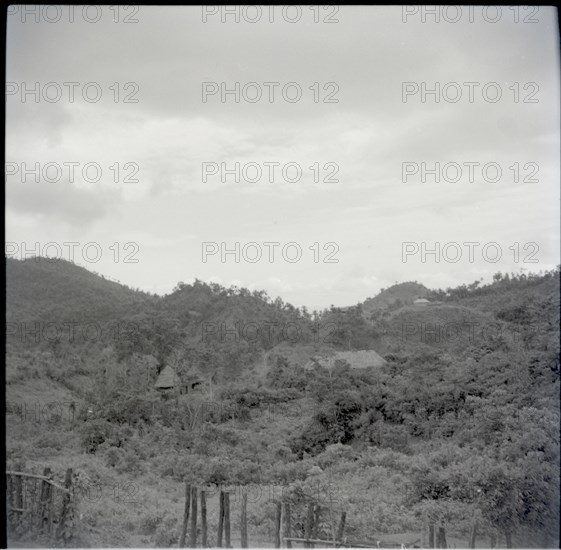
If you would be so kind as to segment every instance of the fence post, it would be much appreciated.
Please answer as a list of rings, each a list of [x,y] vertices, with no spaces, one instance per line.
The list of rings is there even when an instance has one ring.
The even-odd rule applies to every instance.
[[[274,530],[274,534],[275,538],[274,542],[275,548],[280,548],[281,546],[281,502],[277,500],[276,505],[275,515]]]
[[[225,544],[226,548],[231,548],[230,531],[230,497],[229,492],[225,492],[224,497],[224,520],[225,540]]]
[[[33,489],[31,493],[31,500],[28,512],[27,513],[28,528],[28,532],[32,532],[37,523],[37,518],[39,514],[39,499],[38,482],[37,478],[33,478]]]
[[[191,492],[191,487],[188,482],[186,482],[185,497],[185,503],[183,523],[179,544],[179,548],[185,548],[185,543],[188,523],[189,521],[190,510]]]
[[[309,541],[311,537],[312,533],[314,518],[314,506],[313,502],[308,503],[306,519],[305,528],[305,537],[306,541],[303,547],[307,548],[314,547]]]
[[[243,490],[242,494],[241,513],[241,548],[248,548],[247,522],[247,492]]]
[[[21,475],[15,476],[15,506],[13,506],[19,510],[23,509],[23,480]],[[21,525],[22,521],[22,512],[18,511],[14,513],[15,525],[17,529]],[[16,471],[22,472],[24,468],[23,463],[19,462],[16,466]]]
[[[435,533],[434,524],[430,523],[432,524],[429,524],[428,547],[432,549],[436,548],[435,547]]]
[[[72,468],[68,468],[66,471],[65,480],[65,488],[69,491],[64,493],[61,513],[57,533],[57,538],[67,540],[71,538],[72,534],[72,525],[74,517],[72,506],[72,496],[71,492],[72,482]]]
[[[7,479],[7,500],[8,506],[7,515],[9,519],[9,523],[11,528],[15,527],[14,526],[14,513],[12,509],[14,505],[14,485],[13,476],[10,474],[8,474]]]
[[[320,522],[321,513],[321,509],[320,505],[316,503],[314,506],[314,519],[312,531],[312,536],[313,540],[318,538]],[[315,544],[312,543],[312,547],[315,547]]]
[[[207,518],[206,495],[206,491],[202,488],[200,493],[201,505],[201,537],[202,535],[201,544],[202,548],[207,548]]]
[[[337,534],[336,540],[338,541],[342,541],[343,539],[344,530],[345,526],[346,518],[346,513],[344,510],[341,514],[340,521]]]
[[[220,490],[219,495],[219,515],[218,524],[217,543],[217,547],[220,548],[222,547],[223,534],[224,512],[224,494],[221,488]]]
[[[53,533],[55,526],[56,511],[55,506],[55,500],[56,490],[53,486],[49,484],[49,492],[48,515],[48,533]]]
[[[283,532],[283,538],[285,539],[286,549],[287,548],[292,548],[292,543],[290,540],[286,540],[287,538],[291,537],[291,514],[290,503],[286,502],[284,504],[284,512],[283,517],[284,521]]]
[[[439,542],[439,548],[443,549],[447,549],[447,544],[445,534],[445,527],[441,526],[440,525],[438,534]]]
[[[196,548],[197,538],[197,487],[193,486],[191,490],[191,505],[192,509],[191,514],[190,542],[190,548]]]
[[[469,548],[471,549],[475,549],[476,540],[477,534],[477,521],[474,521],[472,528],[472,530],[470,536],[470,543]]]

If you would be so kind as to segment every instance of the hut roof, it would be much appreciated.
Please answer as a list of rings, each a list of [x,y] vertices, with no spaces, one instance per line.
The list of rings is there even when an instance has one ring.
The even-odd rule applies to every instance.
[[[171,366],[167,365],[160,373],[157,379],[155,384],[155,388],[173,388],[179,383],[179,379],[175,371]]]

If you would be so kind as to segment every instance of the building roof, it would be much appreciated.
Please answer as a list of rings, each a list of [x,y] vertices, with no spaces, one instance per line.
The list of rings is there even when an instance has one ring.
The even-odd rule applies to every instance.
[[[175,371],[170,365],[164,367],[160,373],[157,379],[154,388],[172,388],[179,384],[179,379]]]
[[[430,301],[424,298],[419,298],[415,300],[414,299],[414,304],[425,304],[430,303]]]
[[[312,368],[317,365],[330,369],[334,367],[337,361],[345,361],[354,369],[362,369],[382,366],[387,363],[384,358],[379,355],[375,350],[362,350],[358,351],[344,351],[338,352],[328,357],[322,356],[313,356],[304,368]]]

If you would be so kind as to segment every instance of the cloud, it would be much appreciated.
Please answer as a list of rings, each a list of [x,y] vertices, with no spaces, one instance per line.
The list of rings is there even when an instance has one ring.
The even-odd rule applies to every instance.
[[[539,24],[515,24],[512,10],[503,9],[503,19],[494,25],[479,19],[474,23],[422,23],[419,14],[403,22],[401,7],[340,7],[337,24],[313,23],[314,10],[302,7],[302,22],[293,25],[279,18],[255,23],[222,23],[219,15],[202,24],[200,7],[140,6],[136,24],[113,23],[114,12],[103,6],[105,18],[93,25],[82,20],[78,9],[75,23],[39,24],[9,18],[6,81],[18,83],[79,82],[74,102],[25,101],[16,94],[6,97],[6,160],[17,163],[96,162],[104,169],[101,180],[91,185],[78,174],[75,183],[21,183],[17,177],[8,178],[6,229],[13,240],[82,239],[139,243],[139,264],[100,263],[95,269],[142,288],[170,289],[180,280],[218,278],[252,288],[265,287],[300,305],[351,304],[398,280],[416,279],[430,286],[462,281],[472,271],[491,274],[500,266],[481,263],[464,265],[402,264],[402,241],[499,240],[507,248],[514,242],[540,242],[540,267],[559,263],[559,109],[558,38],[554,8],[539,7]],[[309,256],[311,244],[338,243],[340,264],[315,263],[308,257],[301,264],[202,263],[200,246],[201,242],[298,241]],[[425,163],[429,170],[435,163],[494,162],[502,167],[502,180],[491,184],[478,174],[474,182],[467,181],[467,169],[458,182],[420,180],[420,173],[402,183],[403,162]],[[452,102],[418,94],[403,102],[402,84],[411,81],[431,87],[455,82],[480,82],[474,101]],[[227,169],[257,163],[263,168],[262,181],[252,183],[220,173],[202,179],[202,162],[224,163]],[[255,81],[265,94],[256,104],[217,93],[202,101],[202,82],[229,89]],[[486,102],[480,92],[486,82],[497,82],[504,94],[498,103]],[[294,104],[283,99],[282,88],[291,81],[301,87],[302,99]],[[528,175],[526,163],[538,164],[537,183],[513,182],[515,162],[521,179]],[[303,169],[300,182],[285,181],[281,167],[296,162]],[[99,101],[87,102],[82,95],[84,84],[94,82],[103,90]],[[525,103],[528,82],[538,84],[538,103]],[[274,183],[269,182],[264,162],[279,162]],[[275,102],[269,102],[265,82],[278,82]],[[337,103],[323,102],[334,89]],[[506,258],[500,268],[519,268]],[[132,90],[137,103],[123,101]]]
[[[100,194],[83,189],[79,189],[68,182],[50,183],[41,180],[40,184],[28,182],[11,184],[6,188],[6,201],[9,209],[19,214],[23,214],[36,219],[38,225],[47,224],[54,221],[69,225],[76,230],[90,226],[117,212],[120,199],[117,192]]]

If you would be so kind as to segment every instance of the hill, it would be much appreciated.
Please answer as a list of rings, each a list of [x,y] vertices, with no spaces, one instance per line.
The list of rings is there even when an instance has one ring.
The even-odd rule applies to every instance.
[[[86,320],[103,322],[112,321],[125,313],[139,311],[148,304],[154,302],[154,297],[106,279],[70,262],[59,260],[54,261],[38,257],[21,261],[11,258],[6,258],[6,295],[8,319],[32,321],[57,322]]]
[[[507,348],[515,345],[516,334],[510,332],[505,322],[498,319],[490,312],[486,312],[473,308],[451,303],[426,307],[406,306],[392,312],[381,323],[384,328],[384,335],[381,348],[393,351],[406,350],[410,352],[424,345],[445,350],[456,355],[460,355],[472,346],[483,348],[486,345],[498,345],[499,340]]]
[[[454,289],[430,290],[416,283],[403,283],[356,307],[327,309],[315,317],[265,293],[196,282],[187,286],[181,282],[167,297],[152,296],[106,280],[73,264],[8,260],[6,386],[8,404],[6,438],[8,465],[39,473],[48,465],[59,477],[71,466],[76,476],[79,520],[73,546],[177,546],[180,537],[184,483],[247,485],[260,489],[248,508],[251,545],[271,545],[276,506],[270,489],[280,488],[293,507],[295,536],[303,535],[308,499],[323,503],[324,513],[317,537],[331,538],[333,525],[325,509],[334,497],[347,514],[345,533],[353,540],[414,540],[410,533],[426,538],[429,526],[444,526],[449,543],[467,546],[477,519],[476,546],[489,546],[494,536],[519,547],[557,546],[559,521],[559,271],[526,277],[498,276],[489,286],[463,285]],[[172,365],[180,377],[198,371],[210,385],[166,400],[153,386],[164,365]],[[348,361],[336,362],[328,368],[304,368],[312,356],[365,357],[374,349],[385,358],[373,368],[352,368]],[[209,498],[209,542],[213,545],[218,522],[216,498]],[[82,328],[95,322],[107,333],[95,338]],[[126,487],[138,497],[125,503],[113,497]],[[437,304],[421,308],[410,303],[423,294]],[[37,337],[31,324],[25,326],[25,338],[17,331],[22,323],[42,323]],[[66,323],[75,322],[76,337],[69,338]],[[232,501],[233,518],[239,518],[239,501]]]
[[[415,299],[426,297],[428,290],[425,286],[416,282],[404,282],[392,286],[387,289],[382,289],[379,294],[372,298],[369,298],[362,303],[362,308],[365,314],[368,318],[373,313],[387,308],[393,306],[398,306],[412,304]]]

